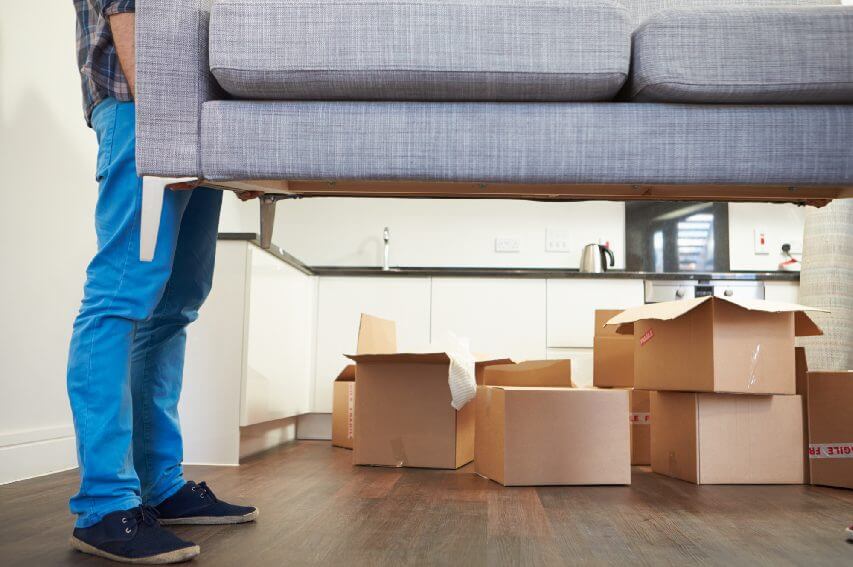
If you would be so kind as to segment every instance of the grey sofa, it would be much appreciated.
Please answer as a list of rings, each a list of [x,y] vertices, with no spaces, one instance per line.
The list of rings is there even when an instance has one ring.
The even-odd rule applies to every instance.
[[[324,195],[486,197],[549,199],[616,199],[661,198],[781,201],[818,204],[853,195],[853,7],[827,1],[565,0],[137,0],[137,166],[144,176],[198,177],[217,187],[267,191],[262,217],[269,224],[275,197]]]

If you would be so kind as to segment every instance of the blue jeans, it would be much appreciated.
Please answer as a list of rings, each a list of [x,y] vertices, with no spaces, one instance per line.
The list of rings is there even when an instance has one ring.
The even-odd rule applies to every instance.
[[[108,513],[144,504],[157,505],[184,485],[182,473],[182,441],[177,408],[181,388],[187,325],[197,318],[199,309],[211,289],[218,222],[222,196],[220,191],[200,188],[192,191],[166,191],[157,246],[152,262],[140,262],[141,178],[137,177],[135,163],[135,104],[108,99],[96,106],[92,120],[99,144],[97,171],[99,190],[95,218],[98,251],[88,267],[82,306],[74,323],[68,364],[67,385],[75,427],[81,479],[80,491],[70,501],[71,512],[78,515],[77,527],[89,527]]]

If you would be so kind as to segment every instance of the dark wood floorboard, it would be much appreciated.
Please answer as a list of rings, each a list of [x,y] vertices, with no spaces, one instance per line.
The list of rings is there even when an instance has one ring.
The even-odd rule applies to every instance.
[[[195,566],[335,565],[449,565],[482,566],[507,565],[853,565],[853,545],[844,541],[843,528],[853,522],[853,491],[807,486],[696,486],[635,468],[631,487],[573,487],[505,488],[472,474],[470,466],[458,471],[352,467],[348,450],[332,448],[325,442],[295,442],[255,457],[239,467],[187,467],[187,478],[208,481],[220,496],[260,507],[259,522],[240,526],[178,526],[175,532],[200,544],[203,551]],[[105,565],[113,564],[72,551],[66,544],[73,522],[66,505],[77,484],[76,470],[0,487],[0,566]]]

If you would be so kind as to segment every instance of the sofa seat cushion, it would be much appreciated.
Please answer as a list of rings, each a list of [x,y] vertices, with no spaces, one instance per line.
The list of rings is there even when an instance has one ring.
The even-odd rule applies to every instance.
[[[630,36],[632,29],[626,10],[613,2],[598,0],[563,1],[559,0],[393,0],[217,0],[213,6],[210,19],[209,60],[211,71],[221,86],[234,97],[247,99],[374,100],[583,101],[610,100],[627,79],[630,60]]]
[[[706,103],[853,103],[853,6],[787,7],[672,9],[655,14],[638,27],[634,34],[630,94],[634,100]]]
[[[853,185],[853,105],[696,105],[653,103],[491,103],[307,101],[210,101],[203,105],[201,129],[202,173],[206,179],[424,180],[523,183],[817,184]]]

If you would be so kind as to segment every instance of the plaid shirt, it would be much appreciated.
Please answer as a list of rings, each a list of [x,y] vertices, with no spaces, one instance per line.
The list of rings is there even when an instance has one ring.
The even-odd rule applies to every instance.
[[[77,51],[78,65],[81,75],[84,111],[87,124],[91,125],[90,119],[94,107],[105,98],[113,97],[121,101],[131,101],[133,97],[126,79],[120,67],[107,16],[116,14],[135,11],[135,0],[74,0],[77,17]]]

